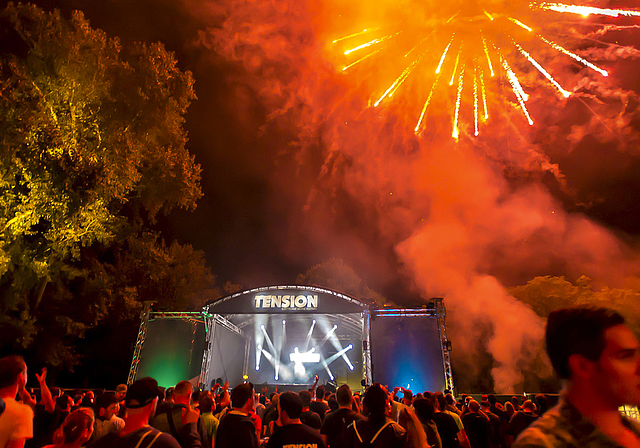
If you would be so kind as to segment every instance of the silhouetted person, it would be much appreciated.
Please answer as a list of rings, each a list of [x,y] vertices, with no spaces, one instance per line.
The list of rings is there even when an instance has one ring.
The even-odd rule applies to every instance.
[[[361,420],[355,420],[348,428],[346,439],[346,446],[352,448],[358,448],[364,446],[372,446],[376,448],[404,448],[407,436],[405,429],[389,418],[390,408],[390,403],[388,393],[384,387],[377,383],[369,387],[365,393],[363,401],[364,413],[366,417]]]
[[[249,416],[249,412],[253,409],[254,393],[254,389],[252,383],[242,383],[233,389],[231,395],[231,404],[233,409],[224,416],[220,421],[217,432],[216,448],[258,448],[258,443],[254,424]]]
[[[339,387],[336,394],[336,399],[339,407],[336,411],[326,414],[321,429],[321,435],[328,448],[345,448],[345,439],[348,426],[355,420],[361,418],[356,412],[352,410],[352,406],[354,399],[349,386],[345,384]]]
[[[267,448],[300,447],[309,448],[324,448],[325,445],[317,430],[315,430],[301,422],[300,417],[303,408],[301,396],[293,392],[285,392],[279,395],[278,408],[281,422],[283,426],[279,429],[270,437]]]
[[[480,406],[478,402],[472,399],[470,399],[468,403],[468,412],[462,416],[462,420],[471,448],[491,448],[492,429],[489,419],[484,415],[480,413]]]

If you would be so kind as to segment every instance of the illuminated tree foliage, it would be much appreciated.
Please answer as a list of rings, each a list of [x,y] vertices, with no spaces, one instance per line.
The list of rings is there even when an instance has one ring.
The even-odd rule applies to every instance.
[[[192,73],[179,71],[175,58],[160,44],[137,44],[123,50],[117,39],[108,38],[104,32],[92,28],[79,11],[67,20],[57,12],[49,13],[30,5],[10,5],[0,12],[0,290],[3,296],[0,305],[0,345],[34,346],[45,328],[48,335],[44,340],[54,362],[67,364],[75,360],[64,337],[82,335],[84,330],[100,321],[118,303],[122,309],[134,309],[137,300],[147,300],[169,276],[175,284],[164,292],[169,302],[178,305],[191,303],[193,294],[184,292],[213,280],[200,253],[175,245],[163,246],[154,235],[136,240],[160,213],[166,213],[177,206],[192,210],[200,196],[200,168],[187,150],[183,116],[194,97]],[[185,261],[199,277],[189,285],[178,285],[179,270],[167,275],[167,270],[178,265],[176,260]],[[138,261],[146,260],[138,265],[159,271],[149,278],[119,276],[125,266],[134,266]],[[155,290],[148,284],[158,278]]]
[[[544,276],[532,279],[525,285],[515,287],[510,289],[510,293],[515,297],[528,305],[541,317],[546,319],[550,312],[556,309],[577,305],[587,305],[602,306],[614,309],[622,314],[626,319],[628,324],[634,333],[640,337],[640,277],[631,277],[627,279],[623,288],[614,288],[604,287],[598,291],[593,289],[592,281],[589,277],[583,276],[577,279],[574,284],[562,277]]]

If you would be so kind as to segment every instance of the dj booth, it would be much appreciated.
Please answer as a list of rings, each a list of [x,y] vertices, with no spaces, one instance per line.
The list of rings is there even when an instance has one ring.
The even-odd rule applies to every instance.
[[[402,386],[415,391],[453,390],[449,353],[452,347],[446,336],[445,318],[446,312],[442,298],[432,299],[421,308],[407,309],[378,308],[373,301],[359,299],[328,289],[311,286],[279,285],[252,289],[236,293],[209,303],[200,312],[165,312],[153,310],[148,304],[143,311],[128,382],[132,383],[136,377],[152,376],[165,388],[185,379],[207,389],[217,382],[228,381],[233,386],[243,381],[250,381],[255,385],[278,386],[282,389],[304,389],[312,383],[316,374],[320,377],[319,383],[331,386],[347,384],[354,390],[362,390],[364,386],[376,382],[392,387]]]

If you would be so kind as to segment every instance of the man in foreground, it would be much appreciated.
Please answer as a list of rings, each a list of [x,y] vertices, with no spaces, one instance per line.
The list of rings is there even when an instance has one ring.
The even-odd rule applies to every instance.
[[[253,409],[254,401],[254,386],[250,383],[242,383],[233,389],[231,395],[231,404],[233,409],[221,418],[217,431],[216,448],[258,448],[258,439],[256,433],[254,424],[249,415]]]
[[[0,359],[0,399],[4,404],[4,409],[0,417],[0,447],[13,448],[22,448],[27,440],[33,438],[33,411],[29,406],[16,402],[15,399],[20,390],[24,390],[27,379],[27,367],[22,357],[16,356],[9,356],[4,358]]]
[[[557,310],[549,315],[546,332],[546,347],[555,372],[567,382],[563,395],[558,405],[547,412],[519,435],[513,448],[544,447],[575,447],[586,448],[607,446],[611,447],[618,446],[640,448],[640,426],[622,416],[617,408],[626,404],[636,406],[640,405],[640,357],[638,340],[624,323],[623,317],[614,311],[603,308],[582,307]]]
[[[308,448],[324,448],[325,444],[317,431],[302,423],[300,419],[302,412],[303,405],[301,397],[296,393],[288,391],[280,394],[278,404],[278,411],[283,425],[281,429],[276,430],[269,440],[267,448],[299,447],[297,446]]]
[[[344,384],[339,387],[336,394],[336,399],[339,405],[339,409],[326,415],[320,431],[322,439],[329,448],[344,448],[346,444],[344,440],[348,426],[355,420],[361,418],[358,414],[352,410],[353,397],[352,392],[348,385]]]
[[[92,444],[90,448],[135,448],[153,446],[153,448],[180,448],[181,446],[191,448],[203,448],[196,428],[199,412],[189,408],[184,410],[182,416],[183,426],[179,434],[181,444],[172,436],[149,426],[149,422],[155,412],[161,391],[158,387],[157,381],[149,377],[136,380],[128,389],[124,399],[127,411],[124,428],[117,434],[112,432],[105,435]]]

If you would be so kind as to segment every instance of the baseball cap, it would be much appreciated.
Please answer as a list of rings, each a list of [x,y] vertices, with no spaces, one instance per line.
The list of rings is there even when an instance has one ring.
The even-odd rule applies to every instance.
[[[159,388],[156,380],[150,377],[146,377],[135,381],[128,389],[125,398],[125,407],[133,409],[140,408],[145,406],[152,402],[156,398],[160,398],[162,394]]]

